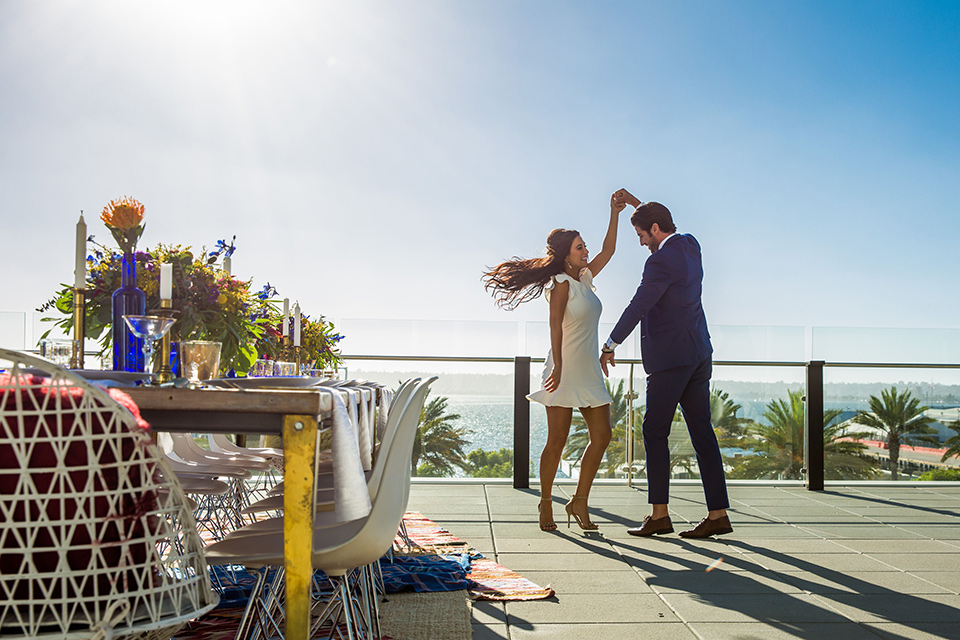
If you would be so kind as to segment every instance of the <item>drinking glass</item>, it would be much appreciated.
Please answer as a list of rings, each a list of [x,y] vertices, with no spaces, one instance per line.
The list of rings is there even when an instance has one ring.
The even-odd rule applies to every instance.
[[[123,318],[132,333],[143,340],[144,368],[143,373],[151,373],[153,348],[154,342],[164,336],[175,322],[175,318],[169,317],[142,315],[124,315]]]
[[[273,360],[265,359],[257,359],[254,363],[248,375],[252,377],[262,377],[273,376],[275,362]]]
[[[275,362],[274,375],[287,377],[291,376],[295,376],[298,374],[297,369],[296,362],[284,362],[278,361]]]
[[[191,384],[198,384],[200,380],[208,380],[218,377],[221,347],[221,342],[190,340],[180,342],[180,355],[181,371],[189,380]]]
[[[71,361],[73,350],[73,341],[66,339],[54,339],[48,338],[40,341],[40,356],[62,367],[70,367]]]

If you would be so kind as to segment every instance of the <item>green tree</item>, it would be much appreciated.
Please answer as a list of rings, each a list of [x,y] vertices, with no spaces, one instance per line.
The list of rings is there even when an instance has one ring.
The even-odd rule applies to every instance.
[[[934,420],[923,414],[929,407],[920,405],[919,399],[915,398],[909,389],[900,394],[894,386],[887,390],[882,390],[880,398],[870,395],[869,402],[870,411],[859,411],[852,421],[878,431],[887,444],[891,470],[891,480],[897,480],[899,476],[898,465],[901,444],[911,445],[916,444],[932,444],[939,447],[939,441],[929,436],[936,431],[929,426]]]
[[[489,452],[479,449],[470,452],[467,457],[469,466],[467,470],[468,474],[473,477],[491,478],[512,477],[513,473],[513,450],[508,448],[502,448],[497,451]]]
[[[614,460],[620,451],[619,460],[621,465],[624,459],[622,443],[625,437],[627,406],[624,390],[624,382],[622,378],[615,388],[608,379],[604,379],[604,383],[611,398],[610,412],[612,432],[612,441],[605,454],[604,461],[598,474],[602,477],[610,477],[614,474],[618,463]],[[568,437],[563,455],[564,459],[574,462],[577,466],[589,441],[589,432],[585,421],[578,411],[573,417],[571,423],[571,432]],[[618,439],[618,432],[621,434]]]
[[[756,424],[750,429],[757,435],[756,448],[759,454],[739,458],[729,475],[730,478],[753,479],[801,479],[804,466],[804,432],[805,402],[801,391],[788,391],[788,400],[778,399],[769,402],[762,417],[768,424]],[[863,432],[848,432],[848,424],[836,422],[843,411],[838,409],[824,410],[824,472],[827,479],[868,479],[877,476],[876,462],[863,455],[866,445],[858,441],[868,435]]]
[[[465,457],[464,448],[471,443],[467,438],[472,431],[452,424],[461,417],[457,414],[447,413],[448,397],[437,397],[425,403],[421,411],[418,427],[413,446],[412,459],[413,474],[420,476],[452,476],[455,466],[465,470],[470,467]]]
[[[926,471],[919,476],[918,480],[923,481],[956,481],[960,480],[960,468],[949,468],[947,469],[935,469]]]
[[[945,462],[949,458],[953,456],[960,457],[960,420],[958,420],[946,425],[957,434],[945,440],[946,450],[941,459],[941,462]]]
[[[611,442],[607,449],[604,464],[599,475],[603,477],[616,477],[620,474],[625,473],[624,469],[627,463],[627,420],[625,416],[621,421],[613,426]],[[633,450],[633,464],[645,462],[645,451],[642,439],[641,423],[645,407],[642,405],[634,409]],[[642,471],[637,474],[638,478],[644,475]]]
[[[578,411],[573,417],[571,423],[572,429],[567,440],[563,455],[564,459],[579,461],[589,441],[589,432],[585,421]],[[611,426],[614,427],[624,420],[626,415],[626,405],[623,388],[625,380],[621,379],[615,389],[608,378],[603,381],[612,400],[610,407]]]
[[[742,405],[735,403],[727,393],[717,388],[712,388],[710,396],[711,422],[721,447],[735,447],[744,445],[748,436],[748,431],[753,424],[751,420],[738,415],[742,410]]]

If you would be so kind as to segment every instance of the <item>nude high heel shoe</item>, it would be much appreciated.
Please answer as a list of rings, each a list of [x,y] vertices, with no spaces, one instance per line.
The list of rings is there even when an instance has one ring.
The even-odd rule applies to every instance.
[[[552,517],[552,499],[542,499],[538,505],[539,521],[539,528],[543,531],[554,531],[558,528]],[[549,516],[549,521],[544,522],[545,516]],[[544,507],[546,504],[546,510]]]
[[[571,499],[564,507],[568,517],[568,528],[570,528],[570,523],[571,517],[575,519],[580,528],[584,530],[595,530],[600,529],[598,525],[589,520],[589,512],[584,516],[582,516],[574,510],[573,506],[576,501],[582,501],[586,504],[586,497],[574,495]]]

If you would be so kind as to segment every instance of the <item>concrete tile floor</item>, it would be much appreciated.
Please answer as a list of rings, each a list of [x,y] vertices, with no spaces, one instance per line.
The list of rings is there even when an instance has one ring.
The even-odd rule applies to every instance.
[[[560,528],[554,533],[537,529],[537,492],[498,484],[414,483],[408,509],[419,511],[502,564],[557,592],[554,598],[534,602],[473,603],[474,640],[578,639],[738,640],[803,638],[811,640],[960,639],[960,487],[905,482],[901,485],[829,486],[826,492],[810,492],[800,487],[737,485],[730,486],[732,534],[715,539],[690,541],[672,535],[641,540],[625,533],[648,512],[644,488],[597,485],[591,495],[591,516],[602,528],[597,532],[581,532],[575,524],[567,530],[563,506],[574,488],[562,484],[554,490],[554,513]],[[700,487],[676,484],[671,490],[671,516],[678,531],[696,523],[705,513]]]

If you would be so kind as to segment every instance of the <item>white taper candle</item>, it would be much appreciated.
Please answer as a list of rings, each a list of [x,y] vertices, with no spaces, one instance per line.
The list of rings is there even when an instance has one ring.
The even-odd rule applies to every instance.
[[[299,303],[297,301],[294,306],[294,346],[300,346],[301,342],[301,320]]]
[[[160,298],[164,300],[172,300],[172,270],[173,266],[172,263],[165,263],[160,265]]]
[[[76,228],[76,243],[75,266],[75,288],[85,288],[86,280],[86,236],[87,234],[85,221],[81,212]]]

